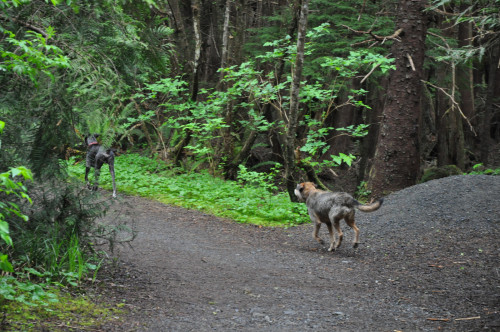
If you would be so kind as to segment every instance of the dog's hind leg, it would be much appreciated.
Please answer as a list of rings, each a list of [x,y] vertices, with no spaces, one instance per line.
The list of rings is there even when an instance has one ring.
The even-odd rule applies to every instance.
[[[355,238],[353,244],[353,248],[357,248],[359,243],[359,229],[356,225],[355,223],[354,214],[350,215],[345,217],[346,224],[353,229],[355,233]]]
[[[115,175],[114,166],[114,162],[110,162],[109,165],[109,169],[111,176],[112,180],[113,192],[112,197],[116,197],[116,192]]]
[[[116,189],[115,176],[114,167],[110,165],[109,164],[109,169],[112,179],[113,192],[112,197],[116,197]]]
[[[100,171],[103,164],[103,162],[98,159],[97,158],[96,164],[94,169],[95,179],[94,183],[93,190],[97,191],[99,183]]]
[[[335,248],[339,248],[342,242],[343,238],[343,233],[340,226],[340,219],[336,218],[334,221],[334,226],[336,230],[338,233],[338,240]],[[332,243],[332,249],[334,244],[335,243]]]
[[[330,246],[328,250],[329,251],[335,251],[335,248],[339,246],[335,246],[336,241],[335,240],[335,236],[332,224],[333,223],[329,222],[325,224],[327,225],[330,237]]]

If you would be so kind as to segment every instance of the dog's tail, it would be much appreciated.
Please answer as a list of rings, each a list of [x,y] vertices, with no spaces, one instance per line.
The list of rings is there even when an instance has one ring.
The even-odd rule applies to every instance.
[[[364,212],[372,212],[378,210],[382,205],[384,200],[385,199],[381,198],[380,199],[372,203],[366,204],[364,205],[357,201],[356,207],[361,211]]]

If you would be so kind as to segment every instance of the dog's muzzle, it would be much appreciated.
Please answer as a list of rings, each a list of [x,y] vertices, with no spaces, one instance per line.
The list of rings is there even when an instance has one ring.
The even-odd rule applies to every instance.
[[[300,201],[304,201],[304,199],[301,194],[299,190],[297,189],[295,189],[294,192],[297,197],[299,200]]]

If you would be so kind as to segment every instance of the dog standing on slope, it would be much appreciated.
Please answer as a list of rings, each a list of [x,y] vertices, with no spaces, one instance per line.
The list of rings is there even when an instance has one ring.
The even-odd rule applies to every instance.
[[[363,205],[347,193],[341,192],[328,192],[317,189],[315,185],[311,182],[306,182],[296,185],[295,194],[299,200],[305,201],[308,208],[308,212],[311,219],[316,224],[312,236],[320,243],[324,243],[318,234],[322,222],[327,225],[330,236],[330,246],[328,251],[333,251],[341,245],[343,236],[340,226],[340,220],[344,219],[347,224],[355,231],[355,237],[353,247],[356,248],[359,242],[359,229],[355,223],[355,208],[365,212],[370,212],[378,210],[383,202],[383,198],[371,204]],[[339,235],[338,242],[336,243],[333,228],[334,226]]]
[[[85,179],[87,186],[93,190],[97,190],[101,167],[106,162],[109,166],[109,170],[112,178],[113,192],[113,197],[116,197],[116,186],[115,182],[114,161],[114,153],[113,149],[107,149],[101,145],[99,143],[97,140],[98,134],[92,134],[92,135],[85,137],[85,144],[87,145],[86,166],[85,175]],[[88,178],[88,174],[93,166],[95,174],[95,179],[94,186],[91,187]]]

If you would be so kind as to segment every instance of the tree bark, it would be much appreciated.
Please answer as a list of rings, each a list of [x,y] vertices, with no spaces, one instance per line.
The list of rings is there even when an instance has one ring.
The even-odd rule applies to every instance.
[[[221,59],[220,67],[221,69],[226,67],[227,66],[227,62],[229,45],[229,32],[230,12],[230,8],[232,1],[233,0],[226,0],[223,30],[222,44]],[[223,78],[224,74],[221,70],[219,78],[220,82]]]
[[[376,152],[368,183],[374,195],[378,196],[402,189],[415,183],[419,175],[420,166],[419,125],[421,110],[422,80],[425,43],[425,39],[427,28],[426,18],[423,11],[427,2],[423,0],[416,1],[400,0],[398,3],[396,29],[404,29],[400,36],[401,42],[394,41],[391,51],[395,58],[396,70],[391,73]]]
[[[177,36],[176,40],[179,46],[178,53],[181,54],[186,54],[188,51],[187,39],[188,40],[183,21],[183,16],[180,9],[178,0],[168,0],[168,4],[170,8],[173,18],[174,29]]]
[[[298,28],[297,41],[297,52],[294,70],[293,72],[289,120],[285,137],[285,178],[287,190],[292,201],[297,201],[294,191],[296,184],[293,175],[295,168],[295,138],[297,129],[297,125],[299,105],[299,96],[304,57],[305,37],[306,33],[308,12],[308,6],[309,0],[303,0],[302,3]]]
[[[497,103],[500,98],[497,93],[500,86],[500,70],[498,67],[500,60],[500,44],[496,44],[489,49],[488,64],[488,82],[487,80],[488,87],[481,128],[481,145],[480,149],[481,155],[481,162],[485,165],[489,165],[489,155],[491,146],[490,145],[492,140],[490,131],[491,127],[491,121],[496,107],[495,103]]]
[[[192,0],[193,26],[195,42],[195,46],[193,62],[193,79],[192,90],[192,95],[191,99],[195,101],[197,100],[199,79],[199,70],[201,54],[202,43],[201,26],[200,20],[201,12],[201,4],[200,0]]]
[[[474,92],[473,71],[472,60],[471,60],[464,64],[459,64],[457,67],[457,86],[460,96],[460,106],[468,122],[463,124],[464,144],[469,151],[474,151],[476,133],[472,130],[471,126],[476,127],[476,116]],[[458,27],[458,46],[461,47],[470,46],[472,43],[472,27],[470,22],[461,22]]]
[[[201,54],[202,40],[200,19],[201,5],[200,0],[192,0],[191,4],[193,19],[193,27],[195,42],[195,47],[193,61],[193,65],[191,99],[195,102],[197,99],[199,88],[199,70]],[[177,144],[174,150],[174,164],[178,165],[184,154],[184,148],[189,145],[193,134],[189,131],[185,133],[185,137]]]

